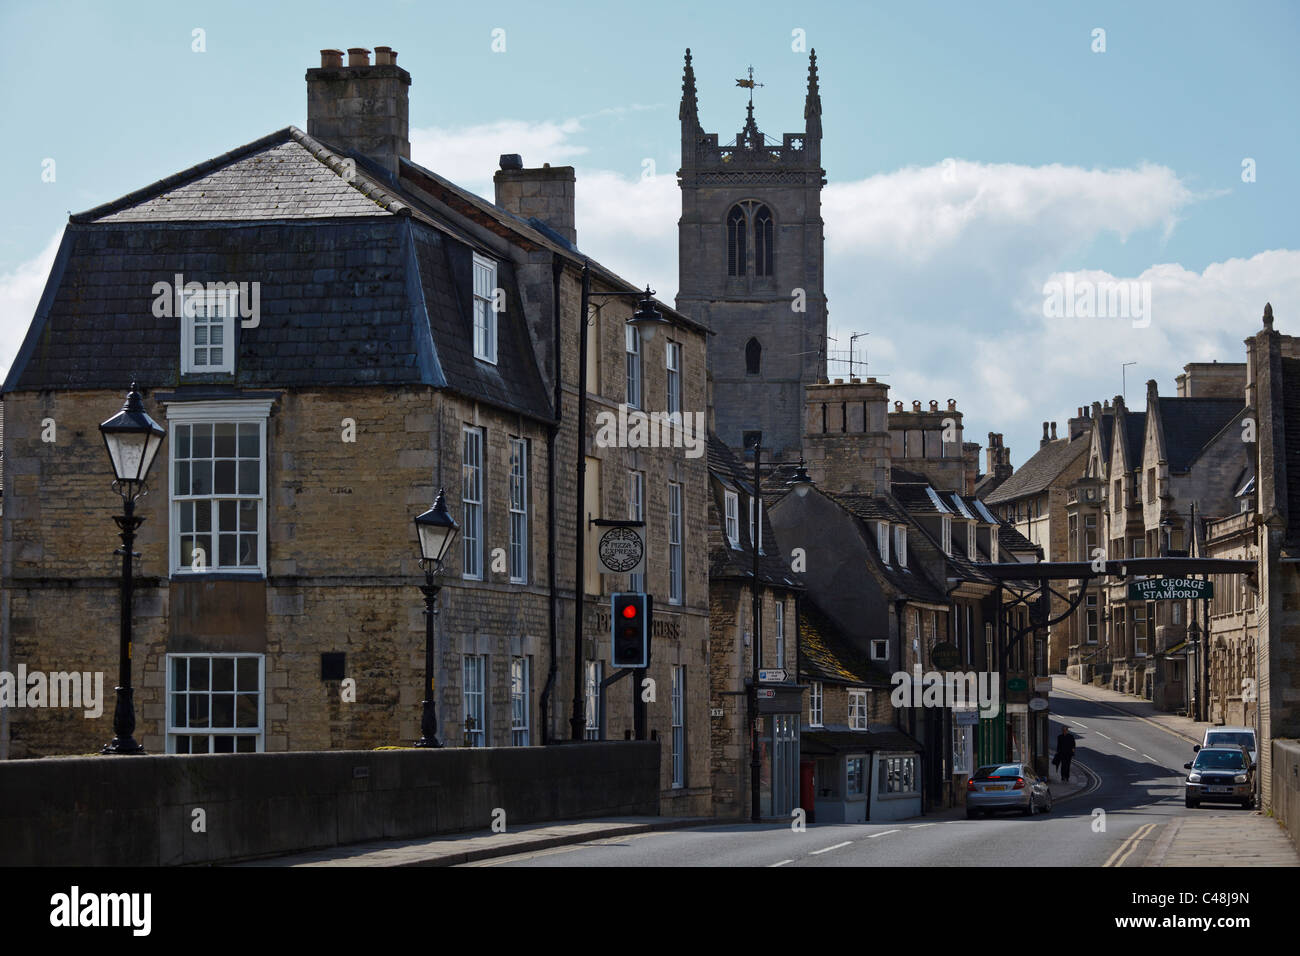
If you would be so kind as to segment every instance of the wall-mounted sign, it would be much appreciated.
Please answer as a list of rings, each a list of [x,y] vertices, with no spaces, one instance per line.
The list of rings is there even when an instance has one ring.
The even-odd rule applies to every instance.
[[[953,714],[955,724],[959,726],[973,725],[978,724],[980,718],[978,710],[954,710]]]
[[[931,649],[931,661],[934,668],[943,671],[953,670],[960,665],[960,653],[958,647],[951,643],[938,643]]]
[[[719,718],[724,716],[724,708],[710,708],[710,716],[713,718]]]
[[[1028,687],[1028,682],[1023,678],[1010,678],[1007,682],[1007,691],[1022,692],[1027,691]]]
[[[762,683],[784,683],[787,679],[787,674],[785,670],[781,668],[759,669],[759,681]]]
[[[632,527],[621,525],[607,528],[600,532],[597,545],[597,554],[602,573],[616,574],[643,573],[645,569],[645,556],[646,550],[643,527]]]
[[[1042,697],[1036,697],[1029,700],[1028,705],[1030,710],[1037,711],[1044,711],[1048,709],[1049,703],[1047,699]]]
[[[771,699],[775,698],[775,688],[758,688],[757,693],[757,697],[760,699]]]
[[[1129,581],[1128,600],[1135,601],[1204,599],[1214,598],[1212,581],[1192,578],[1167,578],[1163,577]]]

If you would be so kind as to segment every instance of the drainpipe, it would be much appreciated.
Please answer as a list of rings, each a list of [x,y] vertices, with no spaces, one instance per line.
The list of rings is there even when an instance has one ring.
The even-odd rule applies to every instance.
[[[547,451],[548,542],[547,549],[548,577],[548,611],[549,663],[546,682],[540,696],[539,706],[544,746],[552,743],[550,712],[550,702],[558,665],[558,638],[557,625],[558,605],[556,563],[556,458],[559,424],[562,417],[560,285],[563,269],[563,259],[556,253],[552,261],[553,297],[554,395],[553,402],[553,422],[548,426]]]
[[[586,372],[588,345],[588,315],[590,299],[590,272],[588,260],[584,260],[582,274],[579,339],[580,343],[577,372],[578,398],[576,455],[575,552],[573,697],[570,722],[572,740],[582,741],[585,722],[583,692],[583,672],[582,647],[585,600],[585,502]]]

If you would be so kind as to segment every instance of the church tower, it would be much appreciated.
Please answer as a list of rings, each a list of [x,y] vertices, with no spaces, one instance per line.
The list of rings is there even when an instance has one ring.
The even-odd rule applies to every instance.
[[[682,159],[678,174],[683,210],[679,223],[679,289],[675,307],[715,330],[708,347],[717,433],[727,445],[740,451],[749,432],[761,432],[765,459],[799,457],[805,410],[805,388],[825,378],[827,312],[824,285],[823,225],[820,205],[825,173],[821,166],[821,107],[815,51],[810,54],[803,131],[772,140],[759,130],[754,117],[753,79],[738,81],[751,90],[745,123],[733,141],[719,146],[719,135],[701,130],[690,49],[686,51],[680,113]]]

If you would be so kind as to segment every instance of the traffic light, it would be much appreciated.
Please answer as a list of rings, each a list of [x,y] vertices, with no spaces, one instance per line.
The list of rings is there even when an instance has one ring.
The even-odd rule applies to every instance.
[[[650,657],[650,642],[652,605],[649,596],[643,593],[614,593],[611,599],[611,624],[612,634],[611,665],[616,668],[643,668],[648,666]]]

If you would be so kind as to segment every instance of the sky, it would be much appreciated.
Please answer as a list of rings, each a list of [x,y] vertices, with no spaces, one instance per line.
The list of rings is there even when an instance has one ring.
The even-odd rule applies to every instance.
[[[753,65],[757,125],[771,136],[802,130],[808,47],[817,50],[822,95],[826,284],[834,349],[863,332],[868,374],[890,383],[890,400],[957,400],[969,441],[1001,431],[1017,466],[1037,449],[1043,420],[1065,421],[1077,407],[1121,393],[1141,406],[1148,378],[1166,395],[1187,361],[1244,361],[1243,339],[1258,330],[1265,301],[1272,301],[1279,331],[1300,334],[1300,113],[1299,4],[1262,2],[1243,8],[1203,3],[679,3],[367,2],[362,17],[352,2],[92,3],[0,2],[0,106],[6,150],[0,151],[0,372],[9,367],[32,316],[68,217],[288,125],[306,126],[304,76],[324,48],[392,46],[411,75],[412,159],[486,196],[501,152],[577,169],[577,235],[583,251],[671,302],[676,291],[682,53],[692,48],[702,126],[729,141],[743,124],[747,93],[734,84]]]

